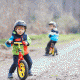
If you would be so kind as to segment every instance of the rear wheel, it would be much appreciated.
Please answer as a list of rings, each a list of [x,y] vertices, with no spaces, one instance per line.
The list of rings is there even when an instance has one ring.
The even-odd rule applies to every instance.
[[[54,50],[54,52],[57,56],[58,54],[57,49],[55,45]]]
[[[20,62],[20,66],[21,70],[20,70],[18,65],[17,70],[18,77],[21,79],[19,80],[25,80],[27,78],[28,74],[28,66],[26,61],[22,60]]]

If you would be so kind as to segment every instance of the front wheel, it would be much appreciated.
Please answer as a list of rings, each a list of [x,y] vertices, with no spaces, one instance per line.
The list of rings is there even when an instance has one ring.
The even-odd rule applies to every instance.
[[[22,60],[20,62],[20,66],[21,70],[20,70],[18,65],[17,70],[18,77],[21,79],[19,80],[25,80],[27,78],[28,74],[28,66],[26,61]]]

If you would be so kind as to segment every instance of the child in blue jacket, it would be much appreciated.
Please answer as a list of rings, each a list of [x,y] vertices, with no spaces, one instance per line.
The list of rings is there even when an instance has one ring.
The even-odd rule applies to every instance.
[[[57,43],[59,35],[59,33],[56,27],[56,23],[53,21],[52,20],[49,24],[49,29],[50,27],[51,31],[48,36],[49,36],[50,40],[47,45],[46,50],[45,56],[48,56],[49,54],[49,50],[52,42],[53,44],[54,42],[54,47],[56,43]],[[58,55],[57,51],[56,50],[56,55]]]

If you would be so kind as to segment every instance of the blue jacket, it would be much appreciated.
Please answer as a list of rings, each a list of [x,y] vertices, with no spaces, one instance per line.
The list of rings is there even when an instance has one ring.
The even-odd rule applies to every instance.
[[[49,38],[53,41],[58,41],[59,37],[59,33],[57,29],[57,28],[53,29],[52,29],[48,36],[49,36]]]

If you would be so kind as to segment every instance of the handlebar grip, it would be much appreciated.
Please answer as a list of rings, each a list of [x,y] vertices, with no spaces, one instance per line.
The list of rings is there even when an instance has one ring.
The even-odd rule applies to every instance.
[[[5,42],[9,45],[14,43],[13,42],[9,43],[9,41]]]

